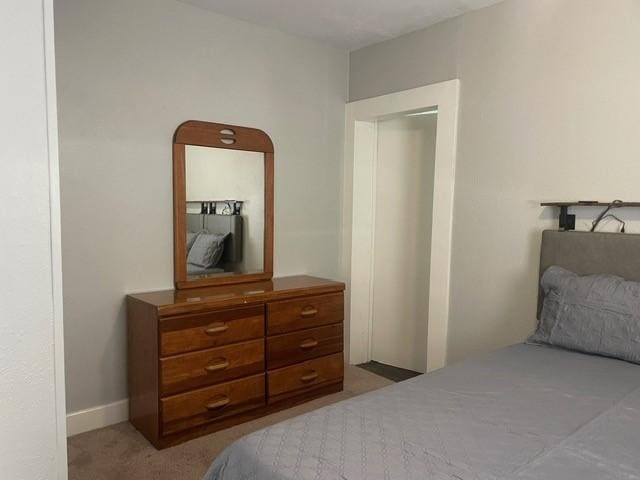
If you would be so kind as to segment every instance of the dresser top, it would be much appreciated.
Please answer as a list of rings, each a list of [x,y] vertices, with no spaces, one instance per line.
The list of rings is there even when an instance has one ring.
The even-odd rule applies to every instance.
[[[267,281],[180,290],[165,290],[127,295],[129,299],[134,299],[155,306],[161,315],[174,315],[184,313],[191,313],[211,308],[221,308],[308,295],[338,292],[345,289],[344,283],[310,276],[290,276],[277,278]]]

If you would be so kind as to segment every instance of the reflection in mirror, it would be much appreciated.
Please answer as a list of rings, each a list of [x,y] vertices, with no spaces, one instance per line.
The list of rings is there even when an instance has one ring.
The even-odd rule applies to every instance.
[[[186,240],[187,274],[189,278],[199,278],[237,273],[256,273],[264,271],[264,212],[265,184],[264,153],[187,145],[185,155],[186,199]]]

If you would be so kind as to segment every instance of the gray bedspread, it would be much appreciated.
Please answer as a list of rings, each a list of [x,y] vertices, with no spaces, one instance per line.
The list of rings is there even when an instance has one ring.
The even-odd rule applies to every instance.
[[[228,447],[214,462],[205,478],[212,480],[376,480],[380,479],[469,480],[519,479],[532,480],[589,480],[640,479],[640,366],[620,361],[534,345],[517,345],[305,414],[248,435]]]

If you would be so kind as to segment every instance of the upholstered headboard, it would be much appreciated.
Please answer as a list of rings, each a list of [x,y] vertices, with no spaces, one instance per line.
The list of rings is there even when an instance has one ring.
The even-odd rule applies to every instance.
[[[601,232],[559,231],[548,230],[543,232],[540,259],[540,277],[549,266],[555,265],[560,266],[581,275],[604,273],[616,275],[629,280],[640,281],[640,235]],[[539,286],[538,305],[538,317],[542,306],[543,293]]]
[[[228,233],[230,234],[225,241],[224,250],[221,263],[236,263],[242,261],[243,243],[243,219],[241,215],[195,214],[187,213],[187,230],[190,232],[197,232],[205,229],[213,233]]]

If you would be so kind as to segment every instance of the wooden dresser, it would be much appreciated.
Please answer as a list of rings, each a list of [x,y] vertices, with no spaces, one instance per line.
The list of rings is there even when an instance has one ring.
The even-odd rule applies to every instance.
[[[130,422],[157,448],[162,448],[279,410],[313,398],[343,390],[343,350],[344,284],[307,276],[295,276],[261,282],[183,290],[168,290],[127,296],[128,328],[128,377]]]

